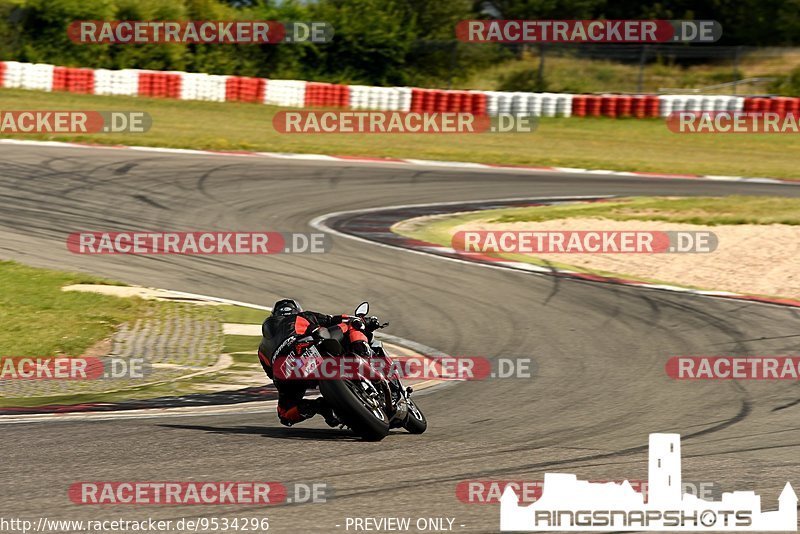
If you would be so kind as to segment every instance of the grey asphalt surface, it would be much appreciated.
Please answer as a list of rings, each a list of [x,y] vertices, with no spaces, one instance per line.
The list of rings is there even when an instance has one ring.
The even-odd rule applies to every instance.
[[[648,432],[677,432],[683,435],[683,480],[717,482],[726,490],[755,490],[762,495],[765,510],[776,506],[778,493],[787,480],[800,487],[800,382],[676,382],[665,376],[664,363],[673,355],[798,353],[800,310],[553,278],[462,264],[336,237],[330,254],[310,255],[173,257],[79,256],[66,251],[65,238],[71,232],[85,230],[175,230],[308,231],[311,218],[334,211],[412,203],[516,197],[619,194],[676,195],[762,194],[800,196],[797,186],[570,175],[526,175],[507,171],[437,170],[383,164],[359,165],[110,150],[1,145],[0,154],[0,257],[43,267],[79,270],[128,282],[268,304],[280,296],[294,295],[310,308],[334,312],[351,310],[362,298],[371,301],[373,312],[392,322],[387,332],[415,340],[451,354],[535,358],[538,373],[531,379],[498,379],[457,384],[418,398],[429,420],[429,431],[420,437],[397,432],[380,443],[361,443],[316,421],[284,430],[274,414],[152,418],[130,421],[91,421],[0,425],[0,517],[80,519],[215,517],[269,517],[274,532],[345,532],[346,517],[452,517],[456,532],[494,532],[499,528],[499,505],[463,504],[454,495],[458,481],[477,479],[541,480],[546,472],[570,472],[586,479],[646,479]],[[82,480],[250,480],[328,482],[336,495],[326,503],[264,507],[76,506],[67,499],[68,485]]]

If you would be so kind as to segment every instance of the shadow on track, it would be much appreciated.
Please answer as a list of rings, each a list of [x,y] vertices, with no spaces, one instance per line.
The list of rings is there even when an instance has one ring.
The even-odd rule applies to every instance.
[[[301,428],[266,427],[247,426],[229,427],[222,427],[195,425],[179,425],[163,424],[158,427],[188,430],[197,430],[219,434],[236,434],[253,435],[279,439],[300,440],[321,440],[360,441],[360,439],[348,430],[333,429]]]

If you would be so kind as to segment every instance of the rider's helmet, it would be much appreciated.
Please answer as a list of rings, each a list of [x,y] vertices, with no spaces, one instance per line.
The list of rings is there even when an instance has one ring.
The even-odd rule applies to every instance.
[[[297,314],[303,311],[301,306],[296,300],[292,299],[281,299],[276,302],[273,307],[273,314],[280,316],[285,316]]]

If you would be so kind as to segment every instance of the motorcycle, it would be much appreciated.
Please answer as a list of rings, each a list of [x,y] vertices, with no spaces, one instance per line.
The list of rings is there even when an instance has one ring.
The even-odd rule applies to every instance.
[[[317,372],[328,364],[336,365],[340,359],[346,358],[352,372],[335,379],[321,379],[316,381],[321,395],[330,406],[339,421],[363,439],[369,441],[379,441],[386,437],[392,428],[403,428],[413,434],[422,434],[427,428],[427,421],[421,410],[411,398],[412,387],[403,387],[398,376],[386,376],[384,370],[389,368],[391,361],[381,341],[375,338],[374,331],[388,326],[389,322],[381,324],[375,319],[365,320],[369,310],[369,302],[363,302],[356,308],[354,316],[350,321],[351,325],[363,331],[373,352],[371,358],[350,354],[345,356],[342,344],[324,329],[316,336],[309,336],[296,340],[294,353],[285,363],[295,373],[300,373],[299,378],[312,381],[319,376]],[[370,359],[381,358],[381,366],[370,365]]]

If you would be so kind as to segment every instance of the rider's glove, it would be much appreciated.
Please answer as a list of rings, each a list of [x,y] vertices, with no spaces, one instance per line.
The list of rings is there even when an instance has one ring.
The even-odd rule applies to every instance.
[[[372,331],[378,329],[380,326],[380,322],[377,316],[371,316],[367,318],[366,319],[366,326],[368,330]]]
[[[364,328],[364,321],[359,318],[352,318],[350,322],[350,326],[353,328],[357,330],[363,330]]]

